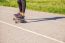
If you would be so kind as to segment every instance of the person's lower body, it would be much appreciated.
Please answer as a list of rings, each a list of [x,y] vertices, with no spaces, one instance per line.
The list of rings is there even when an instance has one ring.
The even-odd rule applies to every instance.
[[[20,18],[22,23],[26,22],[25,20],[25,16],[24,12],[25,14],[26,4],[26,0],[18,0],[19,9],[19,13],[17,14],[18,18]]]

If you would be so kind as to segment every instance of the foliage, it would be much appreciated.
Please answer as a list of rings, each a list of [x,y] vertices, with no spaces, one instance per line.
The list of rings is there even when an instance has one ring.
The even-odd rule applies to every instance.
[[[47,12],[60,13],[64,13],[65,15],[65,0],[26,0],[27,2],[27,9],[29,9],[41,11]],[[13,7],[18,7],[17,2],[17,0],[0,0],[0,5]]]

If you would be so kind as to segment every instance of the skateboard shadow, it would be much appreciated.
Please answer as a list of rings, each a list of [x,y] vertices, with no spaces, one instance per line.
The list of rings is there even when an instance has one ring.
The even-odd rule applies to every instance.
[[[54,20],[61,19],[65,18],[65,17],[52,17],[50,18],[41,18],[31,19],[27,19],[25,20],[30,20],[30,22],[38,22],[43,21]]]

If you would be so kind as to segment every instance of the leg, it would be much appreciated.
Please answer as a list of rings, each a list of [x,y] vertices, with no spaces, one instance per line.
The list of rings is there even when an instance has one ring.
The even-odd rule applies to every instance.
[[[25,14],[26,4],[26,0],[18,0],[18,3],[20,12],[19,12],[21,16],[21,21],[22,23],[26,22],[24,16],[25,18],[24,12]]]
[[[18,0],[18,3],[20,12],[19,12],[22,17],[23,19],[25,15],[24,15],[26,7],[26,0]]]

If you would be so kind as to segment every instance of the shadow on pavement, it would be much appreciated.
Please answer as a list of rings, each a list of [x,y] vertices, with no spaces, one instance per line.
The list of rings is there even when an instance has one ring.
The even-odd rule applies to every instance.
[[[25,20],[30,20],[30,22],[38,22],[43,21],[54,20],[61,19],[65,18],[65,17],[53,17],[51,18],[41,18],[31,19],[27,19]]]

